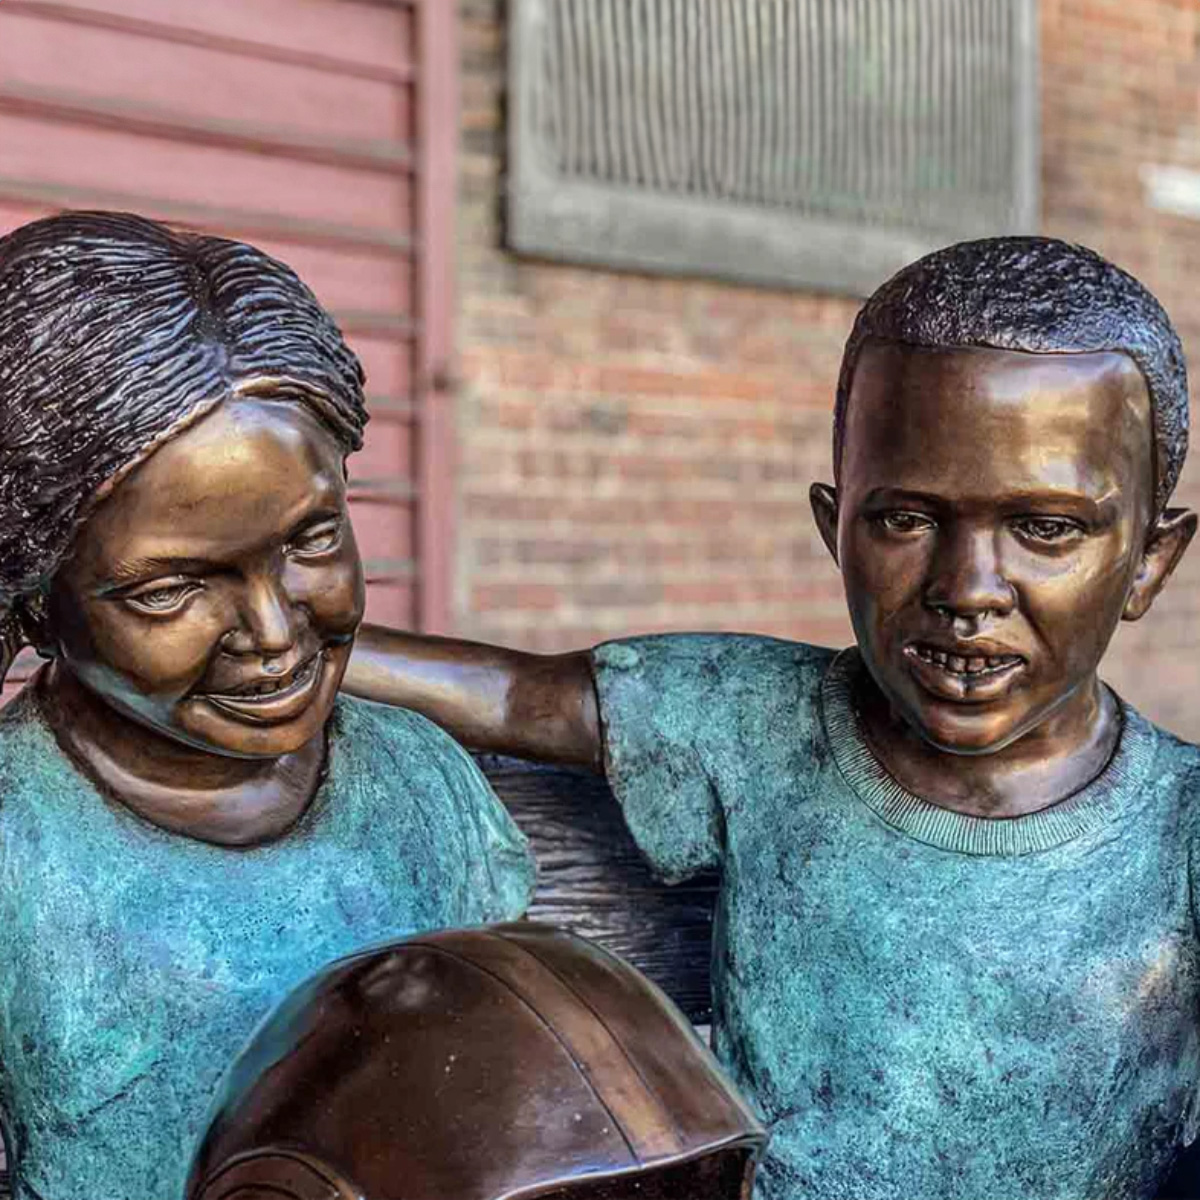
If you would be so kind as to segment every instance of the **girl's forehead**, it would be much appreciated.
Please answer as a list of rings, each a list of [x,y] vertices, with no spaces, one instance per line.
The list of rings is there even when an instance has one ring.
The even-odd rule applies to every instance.
[[[118,491],[155,490],[169,493],[190,486],[206,498],[219,483],[227,487],[237,484],[237,491],[260,491],[266,484],[252,472],[273,466],[292,465],[297,461],[316,466],[331,458],[341,462],[342,450],[335,437],[301,403],[236,397],[221,402],[158,447],[120,485]],[[239,468],[247,473],[238,480]]]
[[[114,560],[163,556],[224,558],[236,556],[243,548],[284,538],[308,512],[341,505],[344,494],[341,447],[330,433],[300,405],[241,399],[221,405],[157,450],[118,484],[81,530],[78,556],[102,573]]]

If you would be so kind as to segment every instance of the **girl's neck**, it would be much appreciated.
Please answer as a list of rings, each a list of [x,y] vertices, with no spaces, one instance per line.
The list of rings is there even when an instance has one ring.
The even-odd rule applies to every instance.
[[[40,705],[62,749],[103,793],[149,822],[168,831],[223,846],[250,846],[280,838],[304,814],[321,781],[326,755],[325,735],[313,738],[297,752],[272,759],[243,759],[212,753],[167,739],[103,702],[56,659],[40,672],[33,684]]]

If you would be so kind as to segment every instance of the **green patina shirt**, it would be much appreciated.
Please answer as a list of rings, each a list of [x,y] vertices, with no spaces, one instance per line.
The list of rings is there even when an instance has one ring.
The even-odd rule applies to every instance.
[[[522,915],[532,891],[534,867],[525,842],[469,757],[435,726],[414,713],[341,697],[329,722],[327,773],[307,813],[283,838],[253,849],[226,849],[162,831],[101,796],[63,755],[28,688],[0,717],[0,1104],[12,1162],[15,1200],[179,1200],[216,1083],[257,1023],[292,986],[331,961],[370,945],[428,929],[509,920]]]
[[[1125,705],[1119,746],[1104,773],[1081,792],[1038,814],[995,822],[954,813],[905,792],[878,764],[860,734],[852,701],[859,657],[771,639],[727,635],[682,635],[606,644],[594,652],[609,778],[637,841],[663,876],[674,881],[713,865],[723,872],[713,958],[714,1040],[719,1056],[758,1107],[774,1135],[758,1184],[763,1200],[1102,1200],[1152,1196],[1179,1148],[1196,1137],[1200,1052],[1197,1028],[1200,976],[1192,858],[1197,842],[1200,751],[1156,728]]]

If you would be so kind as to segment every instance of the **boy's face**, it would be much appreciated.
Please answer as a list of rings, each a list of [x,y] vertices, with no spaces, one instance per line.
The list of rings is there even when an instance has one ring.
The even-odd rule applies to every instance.
[[[1190,514],[1154,524],[1152,413],[1145,384],[1133,360],[1120,353],[1035,355],[988,349],[941,351],[870,342],[858,361],[848,407],[838,492],[814,487],[814,510],[823,535],[840,563],[856,639],[875,682],[899,714],[931,744],[955,753],[989,753],[1009,745],[1053,714],[1092,703],[1096,668],[1119,620],[1142,616],[1186,546],[1195,524]]]

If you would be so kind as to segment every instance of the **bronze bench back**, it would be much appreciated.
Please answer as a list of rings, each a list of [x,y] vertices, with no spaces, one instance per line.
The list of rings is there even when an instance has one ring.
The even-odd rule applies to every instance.
[[[709,874],[670,888],[652,876],[625,826],[617,804],[605,780],[587,772],[486,755],[477,758],[494,789],[530,840],[539,865],[538,887],[529,917],[592,938],[627,960],[660,986],[695,1024],[704,1025],[711,1021],[709,974],[713,917],[717,890],[717,875]]]

